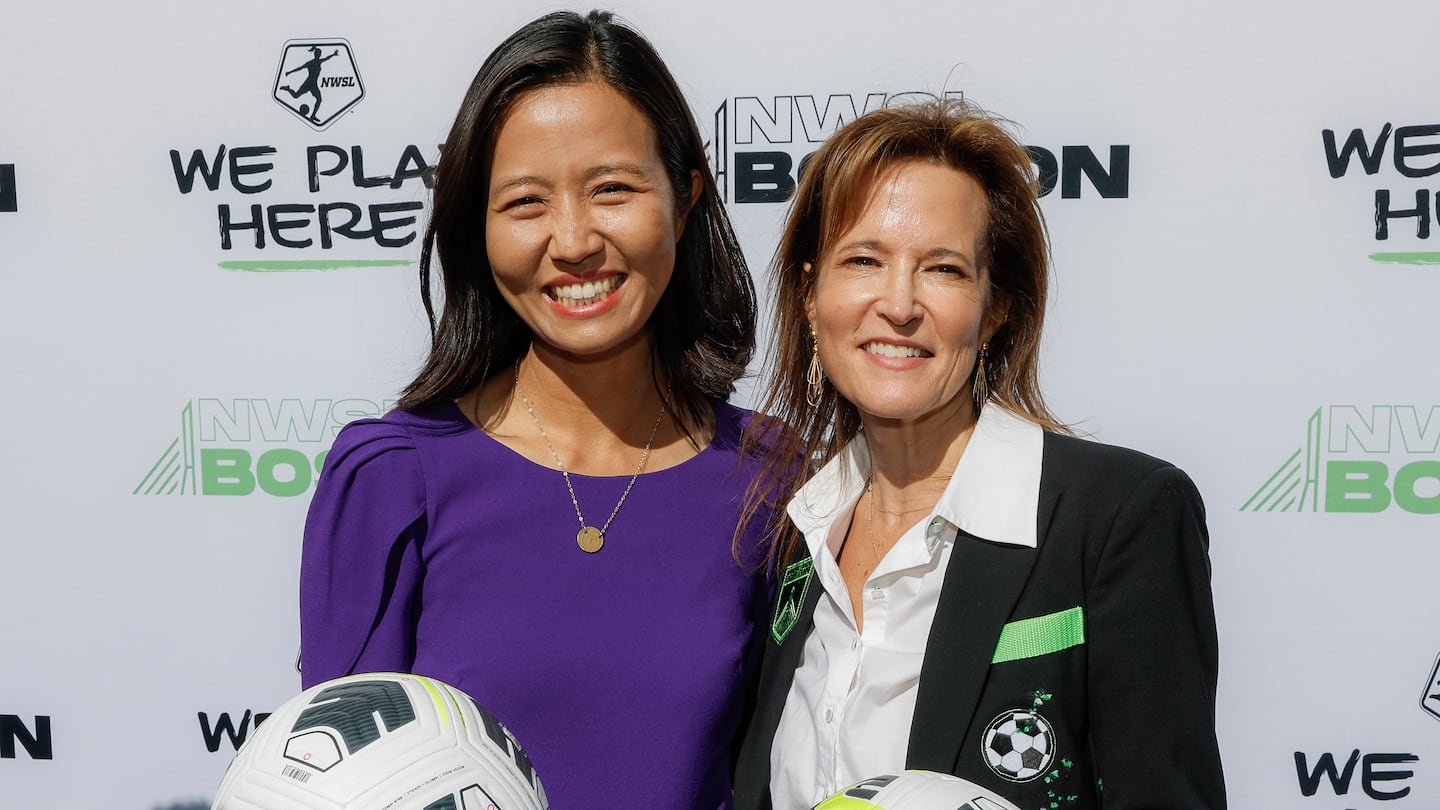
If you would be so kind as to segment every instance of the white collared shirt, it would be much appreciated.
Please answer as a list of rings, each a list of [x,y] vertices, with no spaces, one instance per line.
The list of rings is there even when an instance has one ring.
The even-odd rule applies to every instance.
[[[787,512],[802,533],[814,563],[814,578],[823,589],[781,717],[771,750],[771,794],[775,810],[805,810],[860,779],[903,770],[924,652],[957,530],[986,540],[1035,548],[1037,541],[1037,514],[1043,434],[1042,428],[993,404],[984,408],[952,478],[930,514],[901,535],[864,584],[863,621],[858,623],[835,557],[870,473],[869,453],[862,433],[797,492]]]

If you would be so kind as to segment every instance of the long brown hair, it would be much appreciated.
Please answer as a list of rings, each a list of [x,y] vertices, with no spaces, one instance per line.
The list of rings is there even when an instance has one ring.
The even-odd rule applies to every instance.
[[[636,106],[651,124],[678,205],[691,197],[692,172],[698,170],[703,186],[677,245],[676,268],[651,318],[657,373],[663,375],[673,396],[670,406],[687,432],[708,422],[708,398],[726,399],[747,365],[754,347],[756,306],[753,283],[710,172],[701,135],[681,91],[656,51],[638,32],[614,20],[610,12],[594,11],[584,16],[569,12],[550,13],[522,27],[497,47],[480,68],[464,98],[437,167],[433,211],[424,239],[420,264],[420,289],[431,331],[431,351],[420,372],[402,393],[398,408],[413,409],[450,402],[514,363],[533,339],[530,330],[500,295],[488,261],[484,226],[493,143],[509,111],[524,93],[541,87],[597,80],[610,86]],[[438,316],[431,292],[432,273],[437,257],[444,302]],[[657,391],[668,400],[666,386],[657,382]]]
[[[988,277],[988,300],[1006,306],[1006,318],[989,340],[985,370],[989,400],[1052,431],[1069,432],[1048,410],[1038,387],[1038,355],[1050,270],[1048,233],[1038,202],[1038,185],[1027,150],[1009,131],[1011,124],[964,100],[938,99],[871,111],[838,130],[810,160],[799,183],[770,273],[775,292],[774,345],[765,369],[761,411],[774,418],[758,422],[746,439],[748,447],[766,457],[765,473],[752,484],[746,500],[746,518],[756,515],[765,504],[786,504],[808,476],[839,453],[862,429],[858,410],[826,382],[817,406],[807,403],[807,373],[813,349],[806,309],[817,275],[805,267],[818,265],[829,245],[858,219],[875,179],[892,167],[915,161],[941,165],[972,176],[985,191],[987,221],[978,259]],[[784,521],[775,538],[770,560],[789,559],[801,538],[794,526]],[[806,474],[794,476],[797,462]]]

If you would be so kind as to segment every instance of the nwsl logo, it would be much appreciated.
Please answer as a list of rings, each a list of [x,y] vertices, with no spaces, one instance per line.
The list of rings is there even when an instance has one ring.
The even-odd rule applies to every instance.
[[[291,40],[284,45],[272,93],[273,99],[318,132],[324,130],[363,99],[365,92],[350,45],[343,39],[325,40]]]
[[[1437,658],[1421,697],[1420,706],[1425,712],[1437,720],[1440,720],[1440,655]]]

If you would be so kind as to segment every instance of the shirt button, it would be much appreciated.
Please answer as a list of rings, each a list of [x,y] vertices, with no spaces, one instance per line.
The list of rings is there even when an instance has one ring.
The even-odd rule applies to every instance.
[[[943,531],[943,520],[938,517],[931,519],[927,529],[927,532],[932,535],[937,535]]]
[[[852,651],[857,649],[858,645],[858,638],[852,638],[850,644],[850,648]]]
[[[875,599],[883,599],[885,594],[879,587],[876,587],[871,590],[872,597]]]
[[[827,707],[825,714],[825,721],[827,724],[833,722],[833,710],[828,708]]]

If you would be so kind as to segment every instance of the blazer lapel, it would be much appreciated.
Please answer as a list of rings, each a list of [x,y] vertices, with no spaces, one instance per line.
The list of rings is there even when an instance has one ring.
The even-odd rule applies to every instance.
[[[951,556],[923,660],[906,761],[906,768],[953,772],[983,689],[1002,627],[1010,616],[1036,559],[1037,549],[988,542],[960,532]]]
[[[772,625],[769,629],[765,656],[762,665],[758,704],[766,720],[770,720],[768,736],[772,736],[801,657],[801,653],[814,621],[814,611],[824,588],[814,581],[815,575],[812,565],[805,575],[806,580],[798,597],[799,611],[792,626],[785,628],[782,642],[777,644],[775,623],[776,617],[772,616]],[[785,610],[782,603],[775,612]],[[774,710],[766,714],[765,709]],[[782,592],[777,599],[786,595]],[[773,719],[767,716],[773,712]],[[807,557],[803,562],[810,563]]]
[[[767,636],[754,709],[737,762],[734,803],[736,809],[769,808],[770,757],[774,738],[805,642],[813,625],[815,608],[824,588],[814,581],[814,571],[809,569],[798,603],[800,609],[792,624],[787,620],[781,622],[783,641],[777,644],[775,623],[779,612],[784,610],[786,593],[783,584],[777,596],[777,605],[772,609],[771,626],[763,629]]]

